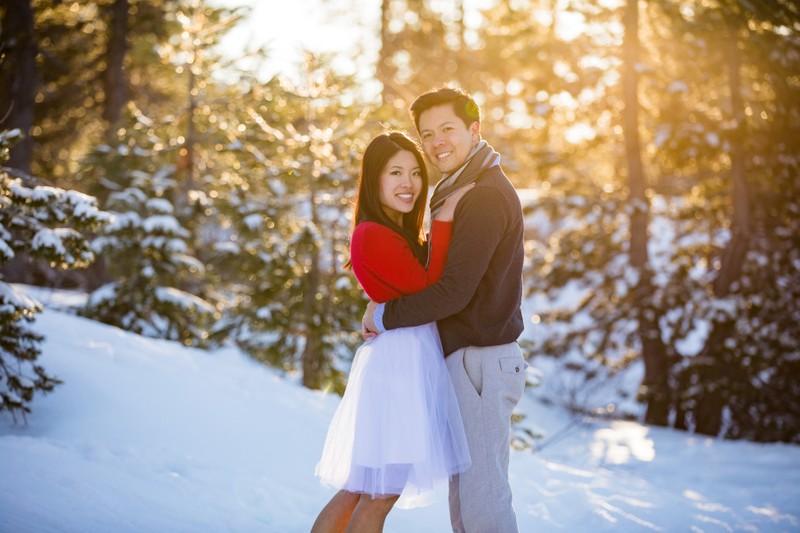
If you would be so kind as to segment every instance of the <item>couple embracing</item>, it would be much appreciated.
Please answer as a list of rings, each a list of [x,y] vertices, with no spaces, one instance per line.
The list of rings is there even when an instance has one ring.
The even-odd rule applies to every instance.
[[[349,265],[371,300],[361,323],[365,342],[356,352],[344,395],[329,428],[317,473],[322,482],[340,489],[318,515],[311,532],[380,532],[391,508],[422,506],[440,484],[449,484],[450,519],[454,533],[514,533],[518,532],[508,477],[510,417],[524,390],[526,364],[516,340],[522,332],[521,297],[523,253],[523,221],[518,195],[500,167],[500,157],[480,135],[480,109],[468,92],[445,86],[421,95],[410,108],[422,148],[401,131],[375,137],[363,153],[355,211]],[[427,239],[423,229],[429,181],[422,152],[443,176],[431,198],[431,228]]]

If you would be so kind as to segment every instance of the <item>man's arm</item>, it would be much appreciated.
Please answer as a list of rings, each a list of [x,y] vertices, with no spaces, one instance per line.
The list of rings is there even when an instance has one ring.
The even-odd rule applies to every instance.
[[[461,311],[470,301],[487,269],[493,253],[507,228],[509,217],[504,199],[498,191],[489,187],[477,187],[461,200],[456,213],[453,235],[443,276],[439,282],[417,293],[381,304],[370,303],[362,321],[362,333],[366,338],[387,329],[416,326],[440,320]],[[377,324],[374,319],[376,307],[380,319]]]

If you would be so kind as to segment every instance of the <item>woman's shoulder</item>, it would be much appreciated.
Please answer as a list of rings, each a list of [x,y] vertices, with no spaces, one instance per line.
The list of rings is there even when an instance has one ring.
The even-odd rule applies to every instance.
[[[356,227],[352,236],[351,243],[351,255],[354,250],[358,254],[364,257],[379,257],[390,256],[403,250],[409,247],[408,243],[402,235],[396,231],[382,224],[373,222],[361,222]]]
[[[366,264],[376,265],[382,264],[385,260],[403,253],[408,248],[408,244],[402,236],[392,229],[382,224],[373,222],[360,222],[355,228],[350,242],[351,259],[356,276]]]
[[[358,239],[387,238],[404,238],[398,232],[380,223],[369,221],[364,221],[357,224],[354,230],[353,239],[360,238]]]

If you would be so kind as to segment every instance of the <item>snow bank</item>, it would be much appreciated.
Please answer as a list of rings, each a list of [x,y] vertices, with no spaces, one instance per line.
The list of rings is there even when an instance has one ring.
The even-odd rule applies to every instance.
[[[46,369],[66,382],[49,395],[35,399],[27,426],[14,426],[6,415],[0,418],[0,531],[17,533],[78,532],[307,532],[318,512],[335,491],[319,485],[313,473],[329,422],[339,398],[300,387],[292,377],[283,377],[233,349],[205,352],[175,343],[145,338],[55,310],[67,306],[50,290],[34,329],[47,336],[41,360]],[[539,450],[512,452],[511,475],[521,532],[751,531],[800,531],[800,447],[719,441],[629,422],[572,420],[563,412],[543,406],[529,394],[520,405],[523,423],[546,435]],[[427,508],[392,512],[387,523],[386,533],[440,533],[449,530],[445,494],[439,502]]]

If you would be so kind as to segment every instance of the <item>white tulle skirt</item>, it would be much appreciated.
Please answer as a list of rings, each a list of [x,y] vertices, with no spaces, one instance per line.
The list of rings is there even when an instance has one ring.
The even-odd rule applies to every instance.
[[[441,487],[446,487],[449,477],[466,470],[471,464],[459,408],[442,353],[441,345],[435,323],[422,326],[390,330],[362,344],[355,354],[345,392],[331,422],[316,473],[324,484],[349,491],[379,497],[401,495],[395,507],[408,508],[431,504]]]

